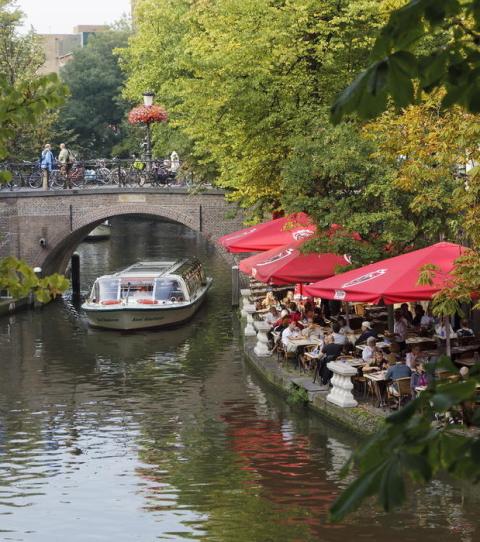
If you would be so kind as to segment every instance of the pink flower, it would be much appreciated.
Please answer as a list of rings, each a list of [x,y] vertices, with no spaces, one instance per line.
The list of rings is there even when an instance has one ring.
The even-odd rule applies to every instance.
[[[168,115],[165,109],[160,106],[156,105],[148,106],[140,105],[140,106],[133,108],[130,112],[128,116],[128,121],[132,124],[149,124],[155,122],[166,122],[168,119]]]

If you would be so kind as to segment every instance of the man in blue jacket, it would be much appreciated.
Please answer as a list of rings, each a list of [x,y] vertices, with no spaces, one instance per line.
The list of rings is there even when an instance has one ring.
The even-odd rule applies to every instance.
[[[42,170],[42,180],[43,178],[42,186],[43,190],[48,190],[49,181],[50,175],[55,166],[55,159],[51,150],[51,144],[46,144],[42,153],[41,157],[40,166]]]

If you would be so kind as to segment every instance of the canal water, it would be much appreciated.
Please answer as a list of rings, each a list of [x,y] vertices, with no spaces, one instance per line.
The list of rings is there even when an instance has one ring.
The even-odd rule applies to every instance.
[[[179,224],[130,218],[114,219],[111,240],[81,245],[82,285],[85,293],[97,275],[120,269],[139,259],[158,259],[198,255],[216,281],[208,300],[192,322],[176,330],[123,333],[89,330],[80,309],[67,299],[38,310],[0,319],[0,541],[52,542],[196,540],[225,542],[306,541],[473,542],[480,539],[477,498],[459,488],[440,482],[414,492],[403,511],[386,516],[370,503],[341,525],[326,524],[326,512],[345,482],[340,477],[341,467],[358,442],[352,435],[302,410],[293,409],[255,377],[242,358],[238,325],[230,308],[229,267],[208,242]]]

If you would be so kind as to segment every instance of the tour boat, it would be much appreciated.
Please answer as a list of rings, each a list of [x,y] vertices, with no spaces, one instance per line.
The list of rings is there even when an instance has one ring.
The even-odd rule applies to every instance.
[[[119,272],[97,278],[87,301],[82,305],[90,325],[96,327],[121,330],[127,330],[176,325],[190,319],[203,302],[212,283],[212,278],[206,277],[201,262],[194,258],[177,261],[139,262]]]

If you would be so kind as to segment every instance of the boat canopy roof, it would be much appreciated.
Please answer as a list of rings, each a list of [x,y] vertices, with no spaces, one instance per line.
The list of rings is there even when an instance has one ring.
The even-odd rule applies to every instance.
[[[129,279],[133,281],[152,281],[157,278],[167,275],[184,275],[186,271],[201,265],[199,261],[195,258],[188,258],[188,259],[165,261],[158,261],[138,262],[130,266],[123,270],[110,275],[103,275],[100,279],[108,278]]]

